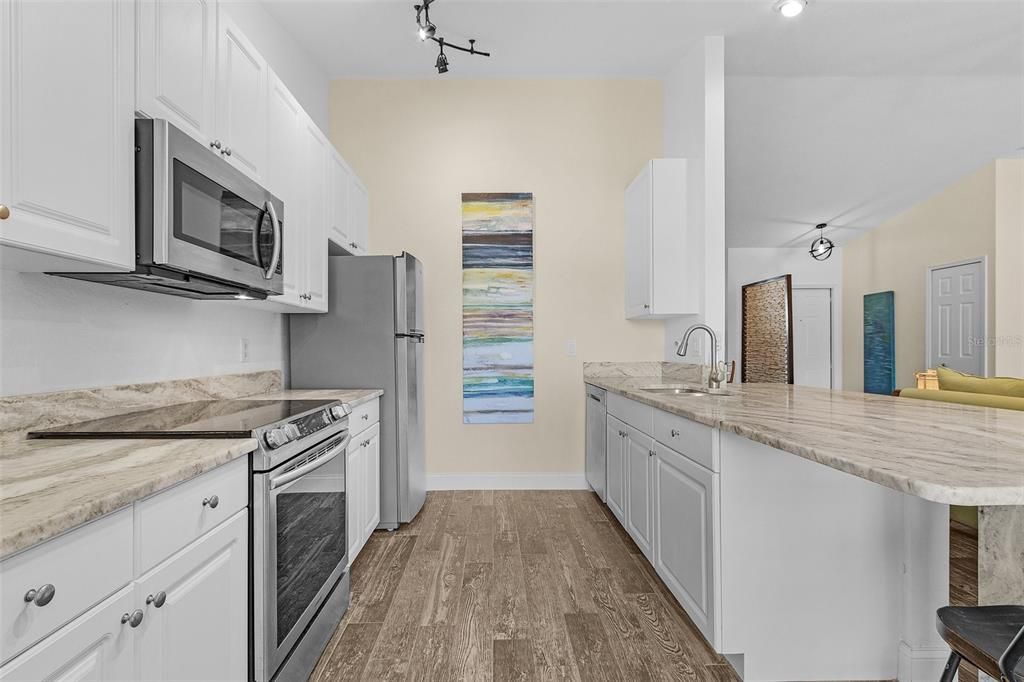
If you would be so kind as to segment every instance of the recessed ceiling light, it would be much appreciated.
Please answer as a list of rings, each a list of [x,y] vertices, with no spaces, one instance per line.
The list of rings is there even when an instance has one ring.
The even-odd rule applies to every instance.
[[[774,5],[774,9],[780,13],[784,18],[794,18],[803,12],[807,4],[806,0],[780,0]]]

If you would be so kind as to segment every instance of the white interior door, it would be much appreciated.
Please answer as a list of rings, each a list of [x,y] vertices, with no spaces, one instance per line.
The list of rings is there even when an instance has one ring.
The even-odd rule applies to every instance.
[[[928,368],[934,368],[943,365],[960,371],[978,375],[986,375],[985,356],[986,304],[985,299],[985,267],[982,260],[965,263],[932,268],[930,274],[928,310]]]
[[[827,388],[832,388],[832,313],[831,290],[827,288],[793,288],[792,293],[793,301],[794,384]]]

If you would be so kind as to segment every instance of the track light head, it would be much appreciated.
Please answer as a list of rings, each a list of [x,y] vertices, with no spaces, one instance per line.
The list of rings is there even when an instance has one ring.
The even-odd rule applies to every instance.
[[[434,37],[436,33],[436,25],[428,21],[425,25],[421,25],[418,30],[418,34],[421,41],[425,41]]]
[[[448,72],[448,60],[444,52],[444,45],[442,41],[439,54],[435,63],[435,66],[439,74],[443,74]]]

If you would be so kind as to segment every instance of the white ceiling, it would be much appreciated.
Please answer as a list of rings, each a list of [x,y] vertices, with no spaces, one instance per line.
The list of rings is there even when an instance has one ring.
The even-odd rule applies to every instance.
[[[803,15],[785,21],[771,9],[772,0],[616,0],[438,0],[430,13],[442,36],[461,42],[474,36],[480,49],[493,51],[491,59],[451,52],[451,72],[440,77],[433,68],[437,47],[415,37],[413,0],[263,0],[271,14],[321,63],[331,78],[459,78],[660,77],[705,34],[726,36],[727,241],[730,246],[800,246],[818,221],[839,226],[831,235],[841,244],[996,157],[1016,154],[1024,144],[1024,2],[975,0],[811,0]]]
[[[706,35],[726,36],[727,74],[773,76],[1024,74],[1021,34],[1024,29],[1024,4],[1018,0],[903,1],[811,0],[808,9],[794,20],[785,20],[772,10],[772,0],[625,0],[597,2],[586,0],[437,0],[430,15],[444,37],[461,42],[474,36],[480,49],[493,51],[490,58],[451,54],[451,71],[443,77],[659,77],[697,40]],[[438,77],[432,66],[438,46],[420,42],[415,35],[413,0],[264,0],[282,27],[308,48],[333,78],[401,78]]]

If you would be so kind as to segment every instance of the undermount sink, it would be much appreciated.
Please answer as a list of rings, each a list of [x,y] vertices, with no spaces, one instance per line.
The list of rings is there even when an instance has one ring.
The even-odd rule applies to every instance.
[[[641,391],[660,395],[686,395],[701,396],[705,395],[720,396],[725,396],[732,395],[731,392],[721,389],[715,389],[703,387],[698,387],[686,385],[664,385],[640,388]]]

